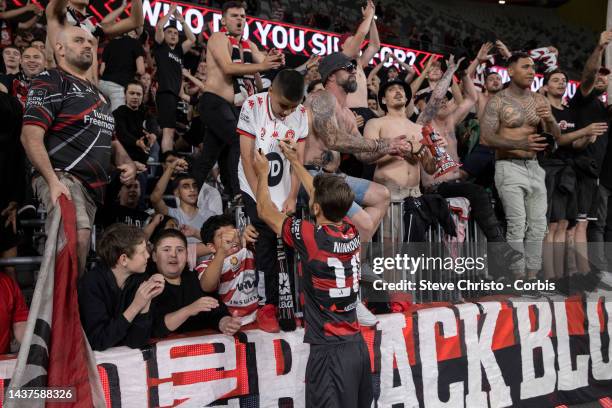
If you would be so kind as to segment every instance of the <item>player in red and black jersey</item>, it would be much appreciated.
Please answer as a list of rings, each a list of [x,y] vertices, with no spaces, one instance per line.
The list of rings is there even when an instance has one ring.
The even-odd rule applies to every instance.
[[[281,148],[310,197],[309,206],[310,212],[316,219],[316,223],[289,217],[279,211],[272,202],[267,184],[269,164],[264,155],[256,151],[254,164],[258,179],[256,198],[258,215],[275,233],[280,234],[286,244],[296,249],[302,259],[300,269],[304,284],[305,334],[304,341],[310,344],[310,353],[306,371],[306,407],[371,407],[372,395],[369,354],[360,331],[356,310],[359,301],[358,294],[360,271],[360,240],[358,231],[346,216],[355,195],[342,177],[324,173],[313,178],[298,160],[296,143],[282,142]]]
[[[60,68],[43,72],[33,80],[26,101],[21,139],[25,150],[37,173],[33,181],[33,187],[38,197],[48,210],[55,204],[59,196],[63,194],[74,202],[76,209],[79,244],[79,267],[83,271],[89,243],[89,239],[97,204],[103,203],[105,187],[108,182],[111,165],[111,146],[115,151],[115,163],[122,172],[122,181],[127,182],[135,177],[136,167],[118,141],[113,141],[114,121],[109,105],[97,88],[86,79],[86,74],[92,63],[94,48],[94,37],[86,30],[76,27],[67,27],[60,33],[56,50]]]

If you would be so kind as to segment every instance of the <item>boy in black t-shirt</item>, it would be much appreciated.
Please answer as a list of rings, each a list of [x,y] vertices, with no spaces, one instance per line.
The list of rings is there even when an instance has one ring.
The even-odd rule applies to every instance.
[[[176,111],[179,100],[179,95],[182,84],[183,55],[191,49],[196,39],[182,15],[176,8],[176,4],[173,4],[168,13],[161,18],[156,26],[155,37],[155,45],[153,51],[157,67],[158,90],[156,96],[157,107],[159,116],[158,120],[162,131],[162,139],[161,148],[162,152],[173,149],[174,141],[174,133],[176,125]],[[181,23],[187,38],[179,46],[179,32],[177,26],[172,24],[164,27],[172,15]]]
[[[281,148],[310,197],[309,206],[311,215],[315,217],[316,223],[289,217],[280,212],[271,200],[268,184],[269,163],[264,155],[256,150],[254,164],[258,179],[256,198],[258,216],[289,246],[293,247],[300,255],[304,294],[305,342],[310,343],[310,352],[306,370],[306,407],[370,407],[373,398],[369,354],[361,333],[356,310],[359,303],[358,295],[360,271],[360,243],[359,232],[346,215],[354,199],[354,193],[341,177],[323,173],[313,178],[298,160],[295,144],[282,142]]]
[[[202,291],[196,272],[186,268],[187,260],[187,239],[180,231],[169,229],[159,233],[155,239],[153,257],[156,272],[162,274],[166,283],[163,293],[157,298],[153,306],[154,320],[154,326],[153,333],[154,337],[164,337],[174,332],[181,333],[209,328],[218,330],[227,335],[232,335],[240,329],[241,325],[240,318],[231,316],[226,306],[216,298],[206,294]]]

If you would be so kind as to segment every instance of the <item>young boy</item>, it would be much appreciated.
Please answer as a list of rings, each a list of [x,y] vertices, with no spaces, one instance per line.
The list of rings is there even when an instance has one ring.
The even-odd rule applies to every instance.
[[[181,173],[187,169],[187,162],[181,158],[172,162],[165,167],[164,172],[157,184],[150,197],[151,202],[155,210],[159,213],[164,215],[168,215],[178,220],[181,227],[185,225],[190,226],[184,232],[189,231],[188,243],[196,243],[200,242],[198,234],[203,224],[210,216],[215,215],[210,211],[203,208],[198,208],[197,204],[199,191],[195,178],[189,174]],[[163,199],[164,194],[174,172],[178,173],[174,179],[174,195],[179,199],[179,204],[177,208],[172,208],[167,206]]]
[[[78,297],[82,325],[93,350],[101,351],[111,347],[126,345],[130,347],[139,347],[145,345],[150,338],[153,320],[149,310],[152,299],[161,294],[164,289],[164,278],[157,273],[148,279],[144,274],[149,256],[146,237],[140,228],[118,223],[107,228],[99,243],[97,252],[102,262],[86,272],[79,282]]]
[[[214,255],[212,259],[201,262],[196,268],[201,287],[204,292],[218,292],[221,300],[233,315],[241,318],[241,322],[243,326],[252,322],[256,319],[256,314],[258,306],[258,299],[255,268],[255,259],[252,251],[241,244],[238,231],[235,227],[231,217],[224,215],[210,217],[203,225],[200,233],[203,243],[209,246]],[[245,231],[245,241],[252,243],[258,234],[253,226],[249,225]]]
[[[154,304],[154,329],[153,333],[155,337],[164,337],[174,332],[180,333],[205,329],[217,329],[227,335],[232,335],[240,329],[241,325],[239,319],[230,315],[225,305],[203,291],[200,286],[196,272],[186,268],[187,260],[187,239],[180,231],[168,229],[159,233],[154,244],[153,260],[157,272],[163,275],[166,283],[163,293],[156,300]]]

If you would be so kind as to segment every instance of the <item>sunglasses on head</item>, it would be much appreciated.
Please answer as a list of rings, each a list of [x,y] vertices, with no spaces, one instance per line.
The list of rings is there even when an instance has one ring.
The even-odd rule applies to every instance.
[[[356,69],[356,65],[352,62],[350,62],[345,65],[339,68],[338,70],[345,70],[349,72],[354,72]]]

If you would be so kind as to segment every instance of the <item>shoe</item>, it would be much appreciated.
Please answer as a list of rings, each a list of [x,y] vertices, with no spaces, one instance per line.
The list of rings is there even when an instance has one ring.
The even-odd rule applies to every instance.
[[[259,329],[269,333],[276,333],[280,332],[280,328],[279,323],[277,319],[277,309],[275,305],[271,304],[267,304],[257,310],[256,315],[256,319]]]

